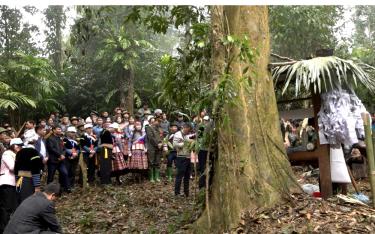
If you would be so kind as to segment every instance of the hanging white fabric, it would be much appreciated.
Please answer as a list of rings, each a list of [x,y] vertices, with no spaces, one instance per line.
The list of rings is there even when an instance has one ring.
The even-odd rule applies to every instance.
[[[344,157],[343,151],[341,145],[331,145],[330,148],[330,158],[331,178],[332,182],[339,183],[351,183],[351,181],[346,164]]]

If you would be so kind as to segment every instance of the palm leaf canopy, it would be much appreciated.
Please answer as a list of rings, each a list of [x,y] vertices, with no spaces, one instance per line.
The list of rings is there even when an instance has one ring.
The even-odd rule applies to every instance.
[[[347,60],[332,56],[326,57],[318,57],[307,60],[296,61],[295,63],[290,63],[283,65],[276,66],[271,70],[272,76],[277,85],[283,76],[283,82],[282,93],[283,95],[291,84],[294,83],[296,96],[298,96],[301,89],[312,90],[316,93],[325,92],[334,88],[344,87],[351,88],[357,86],[358,82],[362,83],[365,87],[374,92],[375,90],[375,79],[367,73],[358,65],[351,60]]]

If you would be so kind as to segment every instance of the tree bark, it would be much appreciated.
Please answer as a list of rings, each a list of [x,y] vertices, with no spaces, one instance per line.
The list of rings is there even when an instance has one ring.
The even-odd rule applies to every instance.
[[[120,81],[119,87],[120,105],[121,108],[125,108],[126,104],[126,97],[125,95],[126,85],[128,78],[128,71],[122,68],[121,69],[120,73],[120,77],[119,81]]]
[[[247,35],[250,40],[250,46],[255,47],[260,55],[255,58],[254,64],[247,64],[239,60],[239,48],[231,49],[228,53],[228,58],[235,56],[230,65],[230,74],[237,84],[237,96],[234,101],[237,105],[227,104],[221,109],[221,117],[217,125],[219,154],[215,164],[215,170],[209,203],[209,211],[205,210],[193,227],[193,231],[197,233],[219,233],[233,231],[238,225],[241,219],[241,215],[244,211],[260,207],[271,207],[289,195],[292,189],[298,187],[291,170],[283,145],[273,83],[267,68],[270,54],[268,19],[268,10],[266,6],[223,6],[223,14],[212,12],[212,22],[219,22],[216,17],[221,17],[220,21],[226,26],[226,30],[222,30],[215,35],[232,35],[240,37]],[[221,52],[213,51],[213,68],[217,70],[215,75],[222,72],[223,61],[227,60]],[[253,75],[248,78],[251,82],[241,82],[243,69],[249,65]],[[217,48],[222,49],[219,45]],[[219,11],[221,7],[217,7]]]
[[[55,67],[58,77],[60,77],[62,73],[63,67],[63,55],[62,50],[63,52],[62,45],[62,39],[63,15],[64,14],[63,10],[63,6],[52,6],[54,9],[56,16],[56,26],[55,24],[56,32],[56,44],[54,57],[54,61]]]
[[[128,87],[126,103],[126,107],[127,109],[130,113],[132,116],[134,113],[134,71],[131,69],[129,69],[128,72]]]

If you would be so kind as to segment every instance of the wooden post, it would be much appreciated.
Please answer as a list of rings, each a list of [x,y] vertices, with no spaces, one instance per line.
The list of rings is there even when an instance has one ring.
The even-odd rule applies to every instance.
[[[329,145],[321,145],[318,141],[318,147],[320,148],[318,157],[320,176],[320,186],[321,194],[322,198],[326,199],[332,196],[333,193],[332,188],[331,174],[330,165],[330,160]],[[320,95],[313,92],[313,89],[312,92],[312,102],[313,104],[315,125],[314,127],[317,134],[319,130],[318,123],[318,117],[317,115],[320,109],[321,105],[321,100]]]
[[[369,114],[367,113],[362,113],[362,118],[364,123],[365,135],[366,150],[369,168],[369,173],[372,197],[373,207],[375,207],[375,165],[374,160],[373,141],[372,137],[374,137],[374,135],[371,130]]]
[[[79,156],[79,164],[82,174],[82,187],[84,190],[87,189],[88,186],[87,181],[87,166],[85,162],[83,157],[83,153],[81,152]]]

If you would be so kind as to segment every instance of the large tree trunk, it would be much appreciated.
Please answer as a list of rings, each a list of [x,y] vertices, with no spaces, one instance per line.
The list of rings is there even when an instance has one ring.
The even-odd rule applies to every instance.
[[[121,74],[120,85],[119,90],[120,88],[120,107],[122,108],[126,108],[126,110],[130,112],[132,116],[134,109],[134,74],[132,69],[125,70],[123,69]],[[126,88],[127,86],[127,92],[125,92]]]
[[[234,57],[229,69],[238,90],[234,101],[236,105],[227,104],[220,110],[221,117],[217,126],[219,154],[215,164],[215,172],[208,206],[194,227],[195,233],[216,233],[229,232],[238,225],[243,211],[254,208],[272,206],[288,195],[293,187],[297,187],[283,145],[279,123],[279,117],[277,109],[273,83],[267,68],[270,53],[268,19],[268,10],[266,6],[226,6],[222,7],[215,7],[212,12],[213,31],[213,37],[219,40],[222,35],[230,34],[240,37],[247,35],[250,39],[250,46],[256,47],[260,55],[255,58],[255,63],[250,65],[250,70],[256,74],[250,76],[251,83],[240,81],[243,76],[242,70],[249,65],[240,61],[238,56],[239,50],[235,48],[227,52],[225,57],[218,49],[223,50],[222,46],[215,45],[214,39],[213,67],[216,71],[212,73],[217,77],[223,70],[223,60],[227,64],[227,58]],[[229,122],[223,120],[229,118]],[[225,25],[225,29],[220,24]]]

